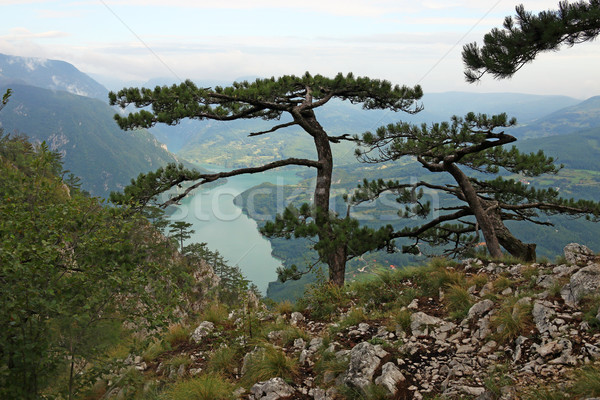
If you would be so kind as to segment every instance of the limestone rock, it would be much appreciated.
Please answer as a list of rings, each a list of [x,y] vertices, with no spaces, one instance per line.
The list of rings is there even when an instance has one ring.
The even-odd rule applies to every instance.
[[[191,335],[191,339],[197,344],[201,342],[203,338],[207,336],[213,332],[214,330],[214,325],[212,322],[208,321],[204,321],[199,324],[199,325],[194,331]]]
[[[381,358],[385,357],[388,353],[382,349],[380,345],[373,345],[368,342],[362,342],[354,347],[350,352],[350,360],[347,372],[343,377],[343,382],[351,386],[363,389],[373,382],[373,376],[380,364]]]
[[[423,312],[418,312],[411,315],[411,329],[413,336],[421,336],[426,335],[429,331],[428,327],[434,327],[442,325],[444,322],[442,319],[435,317],[429,315]]]
[[[548,307],[546,303],[541,301],[535,301],[532,313],[533,319],[537,329],[541,334],[547,333],[549,334],[555,331],[556,327],[551,324],[551,318],[555,315],[555,311],[549,307]]]
[[[295,326],[299,324],[297,323],[304,321],[305,318],[304,317],[300,312],[293,312],[290,317],[290,321],[291,325]]]
[[[375,384],[383,386],[393,395],[396,393],[398,383],[405,381],[406,379],[396,365],[391,362],[385,363],[382,368],[382,375],[375,379]]]
[[[600,264],[591,264],[581,269],[571,276],[570,282],[561,290],[561,297],[564,299],[565,303],[572,307],[578,304],[582,297],[588,294],[596,293],[600,287]]]
[[[564,255],[568,263],[573,264],[587,263],[587,261],[594,258],[594,252],[586,246],[575,243],[571,243],[566,245],[564,249]]]
[[[250,389],[251,395],[251,399],[256,400],[277,400],[287,398],[295,393],[295,389],[286,383],[282,378],[277,377],[266,381],[257,383]]]
[[[470,319],[477,318],[481,317],[492,309],[494,305],[494,303],[492,300],[486,299],[475,304],[469,309],[467,318]]]

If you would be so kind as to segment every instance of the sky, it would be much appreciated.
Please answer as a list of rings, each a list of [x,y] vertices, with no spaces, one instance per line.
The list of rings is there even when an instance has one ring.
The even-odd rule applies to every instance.
[[[512,79],[499,81],[487,76],[477,85],[464,82],[461,52],[463,44],[482,41],[484,34],[494,27],[501,27],[505,16],[514,15],[515,2],[511,0],[305,0],[298,2],[275,0],[77,0],[73,1],[27,0],[0,0],[2,23],[0,27],[0,53],[28,57],[36,57],[68,61],[112,90],[127,84],[140,84],[156,77],[174,83],[187,79],[232,81],[244,77],[267,77],[308,72],[332,76],[340,72],[389,80],[396,84],[421,85],[425,92],[466,91],[477,92],[511,92],[564,95],[583,99],[600,94],[600,43],[592,42],[541,55],[517,73]],[[527,9],[534,12],[557,8],[558,0],[522,1]]]

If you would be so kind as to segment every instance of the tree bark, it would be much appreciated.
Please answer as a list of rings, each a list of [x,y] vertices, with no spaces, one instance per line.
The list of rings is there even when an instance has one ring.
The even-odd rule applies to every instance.
[[[330,223],[329,207],[331,186],[333,167],[333,158],[328,135],[317,120],[312,109],[302,111],[300,125],[313,137],[320,167],[317,171],[316,185],[314,195],[314,204],[316,208],[315,221],[320,228],[318,236],[320,241],[330,243],[336,241]],[[347,247],[345,243],[339,244],[331,252],[320,256],[324,256],[329,268],[329,279],[334,285],[343,286],[345,279],[345,272],[347,253]]]
[[[476,191],[468,178],[454,163],[444,163],[444,167],[454,178],[463,192],[466,201],[473,212],[478,224],[481,229],[486,242],[486,246],[491,256],[495,258],[502,258],[502,253],[499,241],[492,220],[484,208],[482,203],[479,198]]]
[[[488,212],[490,219],[492,222],[496,235],[500,243],[508,253],[517,258],[526,262],[532,262],[536,261],[536,244],[527,244],[515,237],[505,225],[500,214],[500,210],[496,208]]]

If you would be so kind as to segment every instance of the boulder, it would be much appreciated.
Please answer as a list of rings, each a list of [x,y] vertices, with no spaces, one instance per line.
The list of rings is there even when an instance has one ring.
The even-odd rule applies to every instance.
[[[579,271],[572,275],[569,283],[562,288],[561,292],[561,296],[567,305],[572,307],[576,306],[583,296],[596,293],[600,287],[600,264],[592,264],[578,270]]]
[[[199,325],[194,331],[191,335],[191,339],[197,344],[201,342],[203,338],[207,336],[213,332],[214,330],[214,325],[212,322],[208,321],[204,321],[199,324]]]
[[[554,333],[557,329],[551,322],[552,317],[556,314],[554,310],[548,306],[545,302],[539,301],[535,301],[534,306],[532,312],[533,320],[535,324],[538,331],[542,334],[546,333],[550,334]]]
[[[586,246],[575,243],[571,243],[566,245],[564,249],[564,256],[568,263],[573,264],[577,264],[586,263],[590,260],[594,258],[595,255],[593,251]]]
[[[295,326],[299,324],[297,323],[304,321],[305,317],[299,312],[293,312],[290,317],[290,321],[291,325]]]
[[[386,388],[392,395],[396,394],[397,389],[397,385],[401,382],[405,381],[406,379],[396,365],[391,362],[385,363],[382,368],[382,375],[375,379],[375,384],[380,385]]]
[[[481,317],[492,309],[494,305],[494,303],[492,300],[486,299],[475,304],[469,309],[467,318],[470,319],[477,318]]]
[[[368,342],[362,342],[354,347],[350,352],[350,360],[347,372],[345,374],[342,379],[344,383],[350,386],[364,389],[372,383],[374,374],[377,369],[378,368],[382,358],[389,354],[379,345],[373,345]]]
[[[286,383],[282,378],[277,377],[266,381],[257,383],[250,388],[251,395],[251,399],[256,400],[276,400],[288,398],[295,393],[295,389]]]

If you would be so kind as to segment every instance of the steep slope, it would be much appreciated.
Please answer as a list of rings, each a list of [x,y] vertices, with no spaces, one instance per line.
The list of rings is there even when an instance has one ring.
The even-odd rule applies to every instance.
[[[518,127],[510,132],[522,139],[562,135],[589,128],[600,126],[600,96],[594,96],[580,103],[557,111],[526,125]]]
[[[0,85],[7,86],[11,86],[15,84],[23,84],[53,90],[65,91],[74,94],[95,98],[107,102],[107,98],[108,90],[100,84],[87,75],[83,73],[71,64],[63,61],[20,57],[0,54]]]
[[[0,116],[0,120],[6,133],[20,132],[29,136],[34,142],[46,141],[52,149],[60,152],[63,156],[65,168],[82,178],[83,188],[98,196],[106,196],[110,191],[119,190],[141,172],[145,172],[159,167],[169,162],[177,162],[176,158],[170,153],[146,130],[127,132],[121,130],[113,120],[114,110],[101,101],[60,91],[53,91],[25,85],[11,84],[13,95]],[[2,86],[0,92],[4,93],[6,86]]]

